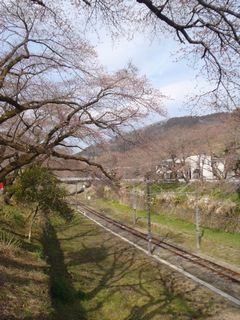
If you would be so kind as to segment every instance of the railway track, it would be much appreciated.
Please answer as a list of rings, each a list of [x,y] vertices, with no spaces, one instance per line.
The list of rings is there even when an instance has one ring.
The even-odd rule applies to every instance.
[[[219,276],[229,280],[234,283],[240,284],[240,273],[218,264],[214,262],[201,257],[184,249],[167,242],[156,237],[152,236],[151,242],[156,246],[164,249],[194,264],[202,267],[207,270],[211,271]],[[125,231],[126,231],[140,239],[141,239],[147,242],[148,241],[147,234],[124,224],[120,222],[102,214],[94,209],[87,206],[83,203],[79,202],[76,204],[83,209],[87,215],[89,213]]]

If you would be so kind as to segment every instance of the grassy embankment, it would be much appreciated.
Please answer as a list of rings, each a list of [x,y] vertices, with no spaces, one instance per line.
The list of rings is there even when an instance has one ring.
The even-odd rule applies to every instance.
[[[45,320],[74,319],[85,319],[84,312],[81,306],[79,293],[73,287],[70,276],[64,262],[63,252],[62,251],[54,229],[48,220],[44,224],[43,217],[36,220],[33,226],[33,235],[31,244],[27,239],[28,217],[31,211],[31,206],[27,205],[16,205],[13,200],[11,205],[5,205],[0,195],[0,285],[1,289],[0,294],[0,320]],[[75,300],[80,301],[76,306]],[[57,218],[52,215],[53,220]]]
[[[213,257],[235,265],[240,267],[240,250],[239,246],[240,240],[240,233],[230,233],[218,230],[208,229],[210,228],[204,228],[204,233],[202,239],[201,249],[200,251]],[[151,212],[151,216],[153,224],[153,232],[158,235],[177,243],[178,244],[190,248],[191,250],[195,250],[195,226],[193,223],[168,215],[164,212],[160,213]],[[126,223],[133,223],[133,209],[127,206],[111,200],[98,199],[90,203],[95,207],[103,211],[107,214],[117,219]],[[146,211],[142,210],[137,210],[137,215],[138,219],[137,226],[146,228]]]
[[[146,256],[94,224],[78,216],[69,223],[53,215],[51,219],[53,225],[48,221],[47,227],[42,235],[39,227],[35,226],[33,234],[33,243],[29,244],[26,240],[25,234],[26,220],[29,211],[26,207],[6,206],[1,203],[1,212],[0,216],[1,224],[0,259],[1,259],[0,274],[1,291],[0,308],[1,320],[78,320],[82,319],[97,320],[139,320],[143,319],[153,320],[176,319],[180,320],[205,319],[219,320],[219,313],[226,318],[230,315],[237,320],[237,310],[232,308],[209,292],[179,275],[152,261]],[[47,265],[43,259],[44,255],[47,260]]]
[[[14,205],[10,206],[3,204],[2,196],[0,194],[0,288],[0,320],[16,320],[29,319],[40,320],[47,319],[52,311],[51,306],[51,302],[48,291],[48,277],[46,274],[46,269],[47,265],[43,259],[43,249],[39,240],[39,230],[36,226],[34,229],[34,238],[31,244],[26,240],[26,221],[29,211],[26,207],[20,207]]]
[[[164,192],[172,192],[181,193],[186,192],[193,193],[197,193],[201,196],[208,196],[213,199],[226,200],[231,200],[235,202],[240,205],[240,196],[237,185],[225,182],[225,183],[210,182],[198,183],[197,182],[188,184],[179,182],[173,182],[171,183],[155,183],[151,184],[151,192],[155,193]],[[131,189],[140,190],[146,190],[146,184],[141,182],[142,183],[133,183],[129,184],[125,183],[124,186],[126,189],[133,190]]]

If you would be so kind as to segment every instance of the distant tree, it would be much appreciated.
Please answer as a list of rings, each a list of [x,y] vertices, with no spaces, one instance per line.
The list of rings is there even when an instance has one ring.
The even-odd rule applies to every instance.
[[[240,148],[240,138],[239,123],[239,119],[235,117],[235,113],[230,115],[223,121],[218,122],[214,125],[208,125],[205,129],[203,128],[201,132],[201,139],[206,142],[203,149],[205,154],[211,156],[211,167],[210,169],[216,179],[220,180],[224,180],[239,177],[239,170]]]
[[[178,180],[179,178],[183,179],[188,183],[190,179],[189,170],[189,165],[187,161],[186,161],[188,157],[198,152],[199,142],[199,133],[197,129],[185,126],[180,126],[176,125],[171,127],[162,134],[162,138],[156,146],[155,148],[159,155],[159,163],[160,165],[162,160],[165,161],[165,171],[168,171],[172,179]],[[170,160],[167,162],[164,160]]]
[[[71,208],[66,204],[65,198],[67,194],[64,188],[60,187],[57,179],[48,169],[37,166],[33,166],[28,168],[21,173],[12,187],[10,188],[17,202],[20,202],[29,205],[33,209],[29,217],[29,223],[28,238],[31,242],[32,230],[33,224],[38,214],[47,214],[53,212],[60,215],[66,219],[70,219],[72,212]]]
[[[239,179],[240,173],[240,140],[238,140],[237,145],[236,145],[234,140],[230,141],[225,140],[224,143],[222,150],[219,152],[213,152],[212,155],[212,170],[215,176],[218,180],[224,180],[228,179],[237,178]]]

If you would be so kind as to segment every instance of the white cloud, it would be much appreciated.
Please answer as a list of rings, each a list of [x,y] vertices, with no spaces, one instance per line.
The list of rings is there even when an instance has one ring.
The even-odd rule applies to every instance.
[[[165,39],[155,40],[151,42],[143,35],[138,34],[133,39],[129,40],[124,38],[120,38],[114,42],[110,38],[105,35],[100,40],[93,37],[92,39],[99,57],[100,62],[110,71],[114,71],[125,66],[130,61],[136,66],[138,67],[140,73],[146,75],[156,88],[160,89],[160,91],[171,99],[165,102],[169,117],[185,115],[189,113],[189,109],[183,107],[186,100],[186,97],[198,93],[197,85],[199,84],[195,78],[196,69],[195,71],[188,66],[187,61],[183,61],[183,60],[176,62],[176,55],[173,54],[179,49],[177,43],[170,39]],[[200,83],[202,86],[206,87],[206,83]]]
[[[122,38],[119,39],[114,43],[106,37],[100,43],[96,45],[96,49],[99,56],[100,62],[104,65],[110,70],[115,70],[125,66],[131,60],[139,69],[142,74],[146,74],[149,78],[153,80],[162,76],[166,73],[169,67],[178,66],[172,60],[171,52],[176,49],[175,44],[171,41],[166,42],[164,41],[160,42],[156,40],[152,42],[148,41],[144,36],[139,35],[130,40]]]

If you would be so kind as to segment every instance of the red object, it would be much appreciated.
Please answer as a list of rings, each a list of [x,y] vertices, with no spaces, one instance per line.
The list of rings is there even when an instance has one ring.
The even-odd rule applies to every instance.
[[[3,190],[4,188],[4,183],[0,182],[0,190]]]

